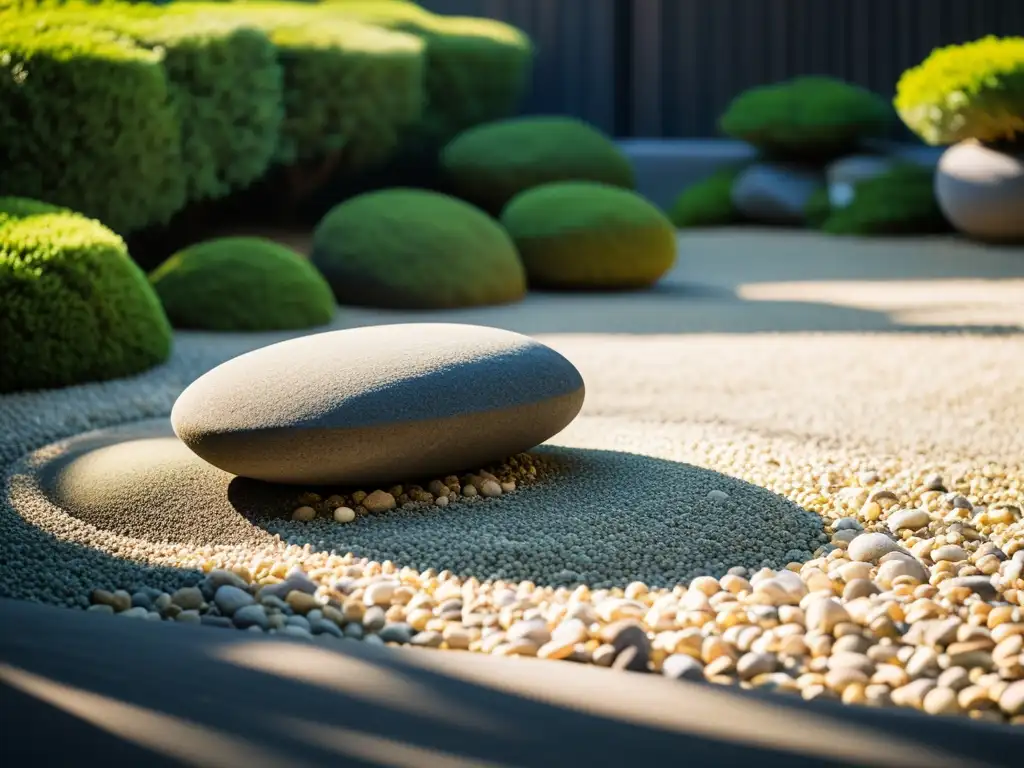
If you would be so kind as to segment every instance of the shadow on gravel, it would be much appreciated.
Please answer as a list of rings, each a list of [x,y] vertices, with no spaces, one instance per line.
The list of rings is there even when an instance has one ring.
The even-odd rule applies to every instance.
[[[235,477],[200,460],[174,436],[165,418],[94,432],[42,450],[17,468],[10,501],[16,507],[28,510],[49,504],[96,528],[122,537],[123,547],[130,550],[133,540],[189,546],[242,545],[255,549],[273,543],[273,537],[315,551],[346,553],[424,570],[431,568],[484,579],[530,580],[542,585],[569,586],[584,583],[599,589],[640,580],[652,586],[671,586],[699,575],[720,573],[738,564],[756,570],[767,560],[780,568],[790,561],[807,559],[824,540],[821,518],[771,491],[706,468],[629,452],[545,446],[535,450],[546,470],[538,482],[494,499],[459,500],[443,508],[422,504],[362,516],[347,525],[335,522],[326,506],[312,523],[290,520],[304,492],[315,491],[324,498],[347,489],[271,484]]]
[[[787,768],[819,766],[1013,766],[1020,756],[1021,731],[963,720],[931,718],[909,711],[867,709],[667,680],[650,675],[605,670],[562,662],[496,658],[456,652],[377,648],[353,641],[300,642],[201,627],[166,626],[0,600],[0,713],[8,738],[0,739],[0,755],[8,765],[71,765],[92,754],[106,766],[175,765],[234,767],[347,765],[420,767],[621,765],[753,766]]]

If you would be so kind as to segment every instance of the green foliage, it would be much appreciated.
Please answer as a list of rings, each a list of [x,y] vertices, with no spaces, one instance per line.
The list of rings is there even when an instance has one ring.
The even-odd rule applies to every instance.
[[[1012,141],[1024,136],[1024,37],[1000,38],[989,36],[971,43],[936,49],[922,64],[905,72],[898,83],[894,104],[899,115],[906,125],[926,142],[933,145],[953,144],[966,139],[975,139],[986,142]]]
[[[441,155],[442,170],[455,193],[496,216],[512,198],[521,192],[542,184],[559,181],[580,180],[599,182],[629,189],[634,187],[634,173],[628,158],[608,137],[595,128],[574,118],[553,116],[508,119],[478,126],[462,133],[444,148]]]
[[[321,6],[369,21],[375,25],[415,34],[426,44],[426,70],[427,108],[417,132],[420,140],[439,147],[465,128],[514,115],[529,86],[534,53],[532,43],[524,33],[512,26],[492,19],[435,15],[411,3],[392,0],[332,0]]]
[[[726,135],[748,142],[770,157],[777,159],[824,161],[852,151],[862,139],[884,133],[893,122],[894,112],[882,97],[858,86],[827,77],[806,76],[775,84],[753,88],[737,96],[720,119],[719,127]]]
[[[821,187],[814,191],[808,200],[804,210],[805,219],[809,227],[813,229],[821,229],[832,212],[829,190],[827,186]]]
[[[526,191],[514,198],[504,210],[501,219],[519,250],[531,286],[568,289],[632,289],[652,285],[672,267],[676,254],[676,232],[672,223],[661,211],[637,194],[611,185],[589,182],[570,181],[546,184]]]
[[[677,228],[706,227],[723,226],[741,221],[741,217],[732,202],[732,187],[743,168],[728,168],[719,171],[707,178],[688,187],[676,198],[669,211],[669,217]]]
[[[155,222],[166,222],[184,203],[186,189],[181,150],[181,132],[159,51],[146,49],[110,31],[56,22],[49,14],[11,14],[0,19],[0,159],[0,194],[43,199],[99,219],[118,232],[128,233]]]
[[[0,199],[0,392],[65,386],[134,375],[166,360],[171,351],[171,329],[155,295],[141,270],[132,262],[121,239],[98,222],[60,208],[30,200],[9,197]]]
[[[181,132],[183,166],[189,202],[222,197],[255,181],[266,172],[276,149],[282,118],[282,74],[275,47],[263,32],[243,26],[241,20],[208,17],[200,13],[168,13],[149,5],[131,6],[120,5],[100,12],[94,8],[62,11],[51,15],[51,23],[88,25],[127,36],[140,47],[160,52]]]
[[[398,188],[360,195],[336,206],[319,224],[314,235],[312,261],[326,277],[340,303],[390,308],[437,309],[508,303],[520,299],[526,290],[525,275],[513,244],[506,232],[488,215],[455,198],[428,191]]]
[[[825,233],[840,235],[928,234],[949,231],[951,227],[943,215],[934,195],[934,170],[911,164],[901,164],[885,174],[858,182],[854,187],[854,198],[848,206],[829,210],[823,219],[819,209],[814,216]]]
[[[275,161],[287,165],[340,153],[346,168],[364,167],[387,159],[398,147],[403,129],[421,117],[424,101],[424,43],[415,36],[370,26],[317,5],[264,2],[256,3],[176,3],[170,11],[247,24],[266,32],[276,47],[284,76],[284,119]]]
[[[299,254],[270,240],[256,237],[224,237],[200,243],[173,255],[151,274],[150,280],[172,324],[177,328],[219,331],[264,331],[303,329],[326,324],[334,316],[335,305],[330,286],[313,266]]]

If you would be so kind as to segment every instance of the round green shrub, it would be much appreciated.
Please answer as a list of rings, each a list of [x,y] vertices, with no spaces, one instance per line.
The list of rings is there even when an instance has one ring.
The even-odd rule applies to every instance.
[[[770,157],[780,159],[824,161],[845,154],[855,149],[863,138],[884,134],[894,120],[892,107],[880,96],[863,88],[832,78],[817,76],[808,76],[748,90],[735,98],[720,119],[719,127],[726,135],[748,142]]]
[[[487,214],[455,198],[423,190],[397,188],[364,194],[337,205],[321,220],[314,233],[312,261],[326,277],[339,303],[387,308],[436,309],[507,303],[521,299],[527,289],[524,271],[509,235]]]
[[[302,329],[322,325],[330,321],[335,311],[334,297],[327,282],[305,258],[286,247],[265,238],[240,236],[214,239],[190,247],[172,256],[151,274],[150,279],[172,324],[177,328],[219,331],[265,331]]]
[[[932,169],[909,164],[896,166],[887,173],[855,184],[853,200],[845,207],[830,209],[823,218],[816,213],[822,232],[838,235],[930,234],[949,231],[951,227],[939,208],[934,192],[934,173]]]
[[[718,171],[709,177],[686,188],[676,199],[669,210],[669,218],[677,228],[708,227],[723,226],[735,223],[742,219],[732,202],[732,187],[742,168],[729,168]]]
[[[990,36],[971,43],[936,49],[922,64],[905,72],[898,83],[894,104],[902,121],[928,144],[941,145],[972,139],[988,142],[1012,141],[1024,135],[1024,37],[999,38]]]
[[[501,220],[518,247],[530,284],[537,287],[563,289],[626,289],[646,287],[654,283],[672,267],[676,253],[676,235],[674,225],[658,208],[633,192],[609,185],[590,182],[557,182],[532,188],[513,199],[502,214]]]
[[[143,48],[115,32],[84,25],[64,25],[58,12],[0,15],[0,194],[46,200],[96,218],[122,235],[165,222],[186,203],[186,175],[183,163],[180,125],[160,52]]]
[[[166,360],[171,352],[172,332],[166,317],[143,272],[131,260],[122,239],[100,223],[64,209],[31,200],[7,197],[0,200],[0,392],[59,387],[134,375]]]
[[[454,193],[494,215],[498,215],[510,199],[521,192],[545,183],[574,180],[598,182],[633,190],[635,182],[633,169],[627,157],[607,136],[592,126],[573,118],[553,116],[541,116],[502,120],[474,127],[460,134],[441,151],[441,168]]]

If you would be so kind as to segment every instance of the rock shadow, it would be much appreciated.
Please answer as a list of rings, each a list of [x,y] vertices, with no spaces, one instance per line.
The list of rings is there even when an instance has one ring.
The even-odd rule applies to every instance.
[[[539,481],[497,498],[461,499],[443,508],[425,502],[361,517],[344,525],[325,515],[306,523],[289,519],[304,490],[328,494],[332,489],[278,485],[234,477],[203,462],[175,439],[162,419],[86,434],[43,450],[33,470],[40,500],[24,490],[14,506],[46,503],[115,536],[112,541],[172,542],[187,547],[219,545],[274,546],[274,539],[322,552],[346,553],[424,570],[430,568],[482,579],[528,580],[557,587],[585,583],[598,589],[641,580],[652,586],[671,586],[703,574],[721,575],[729,567],[740,565],[753,569],[806,560],[825,539],[821,517],[768,490],[712,470],[674,461],[618,451],[578,449],[547,445],[534,450],[549,472]]]

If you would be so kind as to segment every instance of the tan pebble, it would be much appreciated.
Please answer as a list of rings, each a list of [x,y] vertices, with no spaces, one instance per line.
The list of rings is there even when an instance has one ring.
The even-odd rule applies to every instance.
[[[737,651],[720,637],[712,635],[704,639],[701,651],[701,658],[706,664],[716,660],[721,657],[725,656],[731,658],[735,658]]]
[[[291,590],[285,598],[287,604],[297,613],[304,615],[310,611],[322,607],[315,596],[298,590]]]
[[[878,664],[871,678],[871,682],[875,684],[883,684],[893,689],[900,688],[910,682],[910,677],[906,671],[902,668],[893,664]]]
[[[1024,623],[1004,623],[996,625],[992,630],[991,635],[992,639],[998,643],[1014,635],[1024,635]]]
[[[488,498],[492,498],[502,495],[503,492],[500,484],[494,480],[488,479],[481,482],[479,490],[481,495]]]
[[[927,582],[929,577],[927,569],[918,561],[908,554],[900,554],[880,564],[875,580],[879,584],[886,588],[899,578],[909,579],[916,583]]]
[[[841,694],[847,686],[851,685],[866,686],[869,681],[868,676],[858,669],[832,669],[827,672],[825,676],[825,683],[828,688],[836,692]]]
[[[880,684],[870,684],[864,688],[865,704],[872,707],[887,707],[892,705],[891,691],[888,686]]]
[[[968,710],[982,708],[991,708],[995,704],[990,697],[988,688],[984,686],[973,684],[961,689],[958,694],[958,703],[962,709]]]
[[[1001,667],[1010,666],[1017,663],[1017,657],[1024,652],[1024,636],[1018,635],[1013,635],[1000,642],[992,651],[992,658],[996,665]]]
[[[823,598],[819,597],[812,600],[805,608],[806,624],[808,628],[824,633],[830,633],[838,623],[850,621],[850,617],[843,605],[831,598]]]
[[[859,579],[870,579],[872,567],[870,563],[860,562],[848,562],[838,568],[839,576],[847,583]]]
[[[382,579],[381,580],[372,582],[366,589],[363,596],[363,601],[366,606],[370,606],[375,605],[383,607],[389,606],[394,595],[399,586],[398,582]]]
[[[905,685],[892,691],[892,699],[895,704],[899,706],[919,709],[923,708],[925,696],[937,686],[934,680],[924,678],[912,681]]]
[[[773,654],[765,653],[745,653],[738,661],[736,665],[736,671],[740,678],[745,680],[749,680],[759,675],[768,674],[774,672],[777,667],[777,659]]]
[[[365,613],[365,607],[360,600],[353,597],[348,597],[344,602],[342,606],[342,611],[344,616],[347,621],[361,621]]]
[[[472,640],[472,636],[468,630],[456,624],[448,624],[444,629],[442,633],[445,642],[450,649],[457,650],[464,650],[468,649]]]
[[[1018,717],[1024,715],[1024,680],[1019,680],[1009,684],[1002,692],[999,697],[998,702],[1000,708],[1004,714],[1009,717]]]
[[[576,647],[576,643],[552,640],[540,647],[537,653],[538,657],[544,659],[563,659],[567,658],[573,654]]]
[[[295,521],[308,522],[316,518],[316,511],[313,507],[307,506],[301,506],[292,511],[291,519]]]
[[[334,520],[339,523],[350,523],[356,519],[356,514],[354,510],[346,506],[342,506],[335,509],[333,513]]]
[[[931,557],[932,561],[937,563],[942,561],[959,562],[967,560],[969,554],[962,547],[955,545],[945,545],[937,548],[931,551]]]
[[[614,660],[616,653],[615,648],[608,644],[601,644],[592,653],[591,659],[593,664],[602,667],[610,667]]]
[[[391,493],[381,490],[375,490],[363,499],[361,503],[366,510],[371,513],[379,513],[395,509],[397,502],[395,496]]]
[[[831,655],[828,659],[829,670],[853,669],[857,670],[864,674],[866,678],[874,673],[876,665],[866,654],[840,651]]]
[[[961,710],[956,692],[948,688],[942,687],[936,687],[928,691],[923,700],[922,706],[925,712],[934,715],[952,715],[959,714]]]
[[[736,671],[736,660],[728,656],[722,656],[705,665],[705,676],[710,679],[715,677],[731,675]]]
[[[475,485],[467,484],[462,489],[462,495],[466,497],[474,497],[478,496],[479,491]]]

